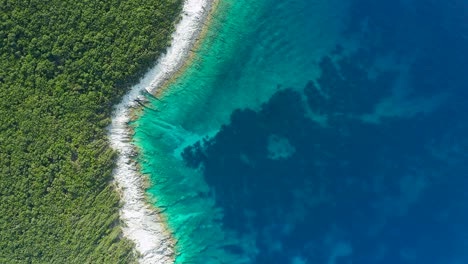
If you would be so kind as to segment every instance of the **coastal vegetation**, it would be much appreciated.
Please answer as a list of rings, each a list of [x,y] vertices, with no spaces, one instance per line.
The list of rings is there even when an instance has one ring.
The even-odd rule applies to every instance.
[[[182,4],[182,0],[136,0],[74,1],[2,0],[0,4],[0,94],[0,263],[127,263],[135,260],[131,242],[122,237],[118,216],[119,196],[112,183],[112,172],[116,153],[109,148],[105,127],[109,124],[112,107],[127,90],[129,86],[135,83],[165,49],[170,41],[170,35],[179,16]]]

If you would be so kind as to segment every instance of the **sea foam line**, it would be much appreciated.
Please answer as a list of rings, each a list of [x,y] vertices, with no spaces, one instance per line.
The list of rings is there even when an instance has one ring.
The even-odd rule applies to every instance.
[[[120,210],[120,218],[123,222],[123,235],[135,243],[135,250],[140,254],[139,263],[164,264],[174,262],[174,248],[173,241],[166,229],[165,225],[156,211],[146,200],[144,184],[145,180],[139,172],[135,162],[132,158],[135,154],[134,147],[131,143],[132,133],[128,125],[132,109],[137,106],[135,100],[142,98],[142,91],[153,93],[165,82],[171,78],[184,64],[202,29],[212,4],[212,0],[185,0],[182,13],[182,18],[178,23],[172,37],[172,44],[158,60],[156,64],[122,99],[121,103],[115,106],[112,116],[112,121],[108,129],[108,135],[112,147],[119,153],[113,175],[123,204]]]

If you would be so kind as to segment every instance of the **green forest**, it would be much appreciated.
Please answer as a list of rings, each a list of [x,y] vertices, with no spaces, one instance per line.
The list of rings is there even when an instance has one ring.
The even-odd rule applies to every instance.
[[[131,85],[136,83],[168,45],[182,6],[182,0],[0,0],[0,263],[133,263],[136,259],[131,242],[123,238],[118,215],[119,196],[112,182],[112,170],[115,165],[116,154],[109,146],[105,128],[109,124],[112,108]]]

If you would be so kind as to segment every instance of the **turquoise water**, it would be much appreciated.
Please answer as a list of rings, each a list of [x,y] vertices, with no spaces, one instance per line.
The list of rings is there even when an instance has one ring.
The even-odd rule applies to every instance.
[[[468,260],[464,252],[468,230],[463,223],[467,221],[468,198],[461,186],[466,186],[468,142],[464,136],[468,130],[465,84],[468,61],[465,4],[454,0],[447,4],[415,0],[380,3],[370,0],[304,0],[288,1],[270,0],[248,1],[220,0],[206,35],[185,71],[145,107],[140,117],[133,123],[135,130],[134,141],[141,151],[139,158],[142,170],[151,179],[148,194],[165,217],[177,243],[177,263],[462,263]]]
[[[211,21],[209,31],[191,64],[181,77],[163,93],[160,100],[152,100],[151,106],[159,112],[147,111],[136,121],[135,140],[142,150],[141,164],[144,172],[150,175],[152,187],[147,191],[155,197],[155,206],[163,209],[178,241],[178,249],[181,254],[177,260],[181,263],[206,263],[206,256],[221,256],[230,263],[249,263],[256,254],[255,238],[253,234],[245,237],[222,228],[219,222],[223,214],[221,209],[216,207],[214,199],[215,193],[211,191],[198,171],[184,167],[180,155],[182,149],[207,135],[212,135],[218,131],[223,124],[227,124],[232,111],[238,108],[257,108],[277,91],[279,86],[301,87],[305,85],[311,76],[317,76],[318,67],[304,67],[318,62],[316,58],[333,50],[337,42],[342,21],[339,19],[343,10],[335,10],[330,3],[322,3],[309,10],[309,3],[297,1],[286,1],[278,5],[272,5],[272,1],[235,1],[221,1]],[[242,258],[228,250],[223,249],[220,245],[238,245],[242,243],[247,256]],[[298,56],[303,52],[308,52],[315,56],[307,57]],[[330,35],[323,38],[324,31],[328,30]],[[278,17],[269,16],[273,11]],[[323,39],[314,43],[314,39]],[[298,30],[290,30],[294,26]]]

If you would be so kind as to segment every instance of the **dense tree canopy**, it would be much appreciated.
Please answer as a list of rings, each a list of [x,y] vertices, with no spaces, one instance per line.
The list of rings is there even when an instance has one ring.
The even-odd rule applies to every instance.
[[[126,263],[134,260],[131,243],[122,238],[118,220],[118,194],[110,183],[115,154],[109,147],[105,127],[109,124],[112,107],[125,92],[130,85],[135,83],[145,70],[152,65],[168,44],[182,4],[182,0],[53,0],[49,1],[31,0],[0,0],[0,263]]]

